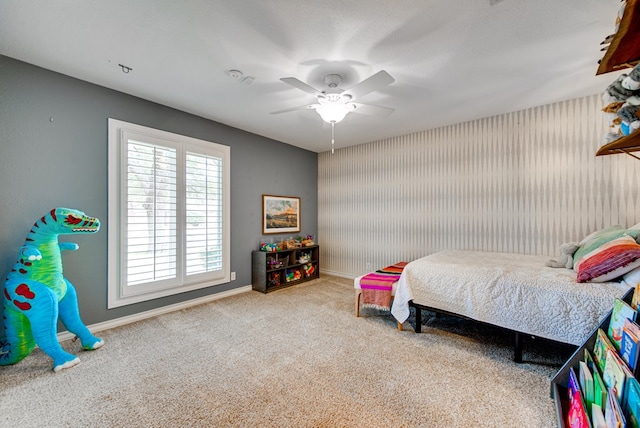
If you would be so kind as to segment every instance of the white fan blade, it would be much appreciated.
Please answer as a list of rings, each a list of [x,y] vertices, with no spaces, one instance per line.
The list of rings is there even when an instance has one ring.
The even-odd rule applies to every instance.
[[[280,80],[305,92],[311,94],[315,96],[323,93],[304,82],[294,77],[287,77],[285,78],[281,78]]]
[[[352,112],[381,117],[387,117],[393,113],[396,110],[392,108],[354,102],[353,104],[356,106],[356,109]]]
[[[382,70],[357,84],[351,88],[343,92],[343,95],[351,95],[352,99],[356,99],[389,84],[393,83],[395,79],[385,71]]]
[[[300,106],[281,110],[272,112],[269,114],[277,114],[294,111],[305,110],[310,109],[314,109],[320,105],[318,104],[309,104],[311,105]]]

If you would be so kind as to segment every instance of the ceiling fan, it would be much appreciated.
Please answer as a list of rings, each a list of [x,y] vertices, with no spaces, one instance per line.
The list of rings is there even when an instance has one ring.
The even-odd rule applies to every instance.
[[[381,70],[347,90],[342,89],[338,86],[342,83],[342,76],[338,74],[327,74],[324,79],[327,89],[319,90],[304,82],[294,77],[281,78],[280,80],[307,93],[315,96],[317,102],[302,106],[271,112],[277,114],[300,110],[314,109],[322,118],[326,122],[332,124],[332,154],[334,150],[334,125],[344,119],[347,114],[355,111],[359,113],[385,117],[391,114],[395,109],[391,108],[355,102],[359,98],[392,83],[396,80],[385,71]]]

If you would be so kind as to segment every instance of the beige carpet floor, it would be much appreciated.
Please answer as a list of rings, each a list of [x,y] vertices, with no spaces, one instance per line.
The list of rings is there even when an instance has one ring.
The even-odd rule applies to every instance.
[[[53,374],[50,360],[38,349],[15,366],[0,367],[0,427],[435,427],[556,427],[553,403],[549,395],[549,381],[572,350],[540,340],[526,340],[523,365],[512,362],[512,337],[498,329],[452,318],[424,317],[423,333],[415,334],[407,322],[404,331],[398,331],[390,314],[365,309],[361,318],[354,317],[352,281],[325,275],[319,279],[265,295],[257,292],[250,292],[98,333],[106,345],[97,351],[83,352],[77,342],[65,341],[64,348],[81,356],[81,365]]]

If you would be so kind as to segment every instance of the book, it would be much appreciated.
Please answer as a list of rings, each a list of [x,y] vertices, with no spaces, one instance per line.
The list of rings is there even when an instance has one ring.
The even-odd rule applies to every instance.
[[[614,408],[617,420],[618,419],[620,423],[619,427],[620,426],[622,428],[626,428],[626,418],[620,404],[620,401],[616,399],[613,400],[614,404]]]
[[[584,351],[584,353],[583,360],[591,371],[592,373],[597,370],[597,366],[590,351],[585,346]]]
[[[579,390],[575,391],[570,389],[569,391],[570,399],[570,405],[567,416],[567,426],[573,428],[589,428],[591,427],[584,402],[581,394]]]
[[[600,372],[603,373],[605,365],[607,352],[608,349],[616,350],[609,339],[602,329],[598,328],[596,335],[596,339],[594,344],[593,355],[595,361]]]
[[[608,428],[618,428],[619,426],[614,410],[615,406],[612,400],[615,400],[615,394],[611,391],[608,395],[604,413],[605,415],[605,421]]]
[[[630,378],[627,382],[626,387],[627,391],[625,395],[626,400],[624,404],[623,409],[627,418],[627,426],[634,428],[639,428],[640,408],[640,385],[635,378]]]
[[[580,388],[579,381],[574,368],[570,366],[569,371],[568,386],[568,397],[571,401],[572,400],[575,392],[578,391],[577,392],[581,393]]]
[[[627,319],[624,324],[622,333],[622,337],[620,351],[620,355],[632,371],[634,371],[637,365],[638,357],[640,350],[640,326],[636,323]]]
[[[605,408],[607,399],[607,390],[603,380],[597,369],[593,371],[594,385],[594,401],[593,403],[598,405],[601,409]]]
[[[608,395],[607,402],[604,413],[606,423],[608,428],[624,428],[626,425],[626,421],[623,414],[618,401],[615,394],[612,390],[608,390]]]
[[[578,369],[578,378],[581,390],[583,394],[587,409],[589,412],[594,401],[594,379],[591,371],[587,365],[584,361],[580,361]]]
[[[630,305],[619,298],[616,298],[611,314],[610,322],[607,334],[612,343],[617,350],[619,350],[621,345],[622,334],[625,318],[634,321],[636,312]]]
[[[607,428],[603,412],[601,407],[596,404],[594,404],[593,403],[591,412],[592,420],[592,427],[595,428]]]
[[[632,296],[631,307],[636,310],[638,309],[638,305],[640,304],[640,283],[637,283],[634,288],[634,292]]]
[[[633,375],[628,368],[622,359],[618,356],[616,352],[609,349],[606,356],[605,370],[603,372],[602,378],[609,392],[607,393],[609,394],[613,391],[618,402],[621,402],[623,397],[625,385],[628,378],[633,378]]]

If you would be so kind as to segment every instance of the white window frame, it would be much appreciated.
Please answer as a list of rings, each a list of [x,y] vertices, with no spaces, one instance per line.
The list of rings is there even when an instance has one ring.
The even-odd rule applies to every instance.
[[[230,147],[215,143],[109,118],[108,125],[108,309],[118,307],[230,282]],[[146,284],[127,286],[126,281],[127,205],[126,199],[127,175],[127,134],[145,138],[147,142],[169,148],[175,148],[177,156],[177,228],[176,232],[177,248],[178,277],[174,279],[156,281]],[[207,156],[214,156],[222,160],[222,269],[211,272],[194,274],[187,276],[184,269],[186,240],[185,207],[185,177],[184,168],[186,152]]]

